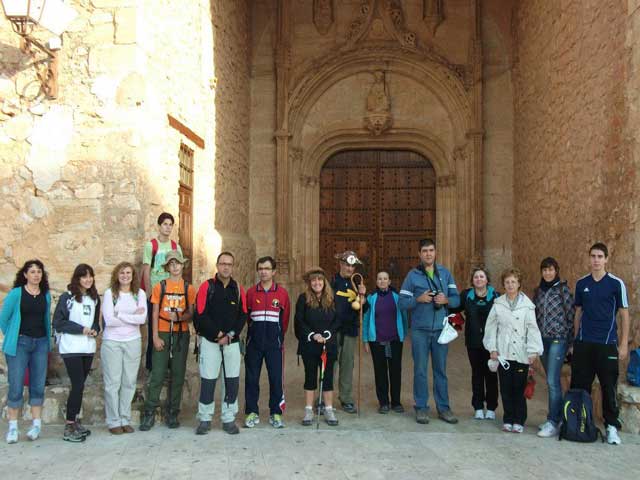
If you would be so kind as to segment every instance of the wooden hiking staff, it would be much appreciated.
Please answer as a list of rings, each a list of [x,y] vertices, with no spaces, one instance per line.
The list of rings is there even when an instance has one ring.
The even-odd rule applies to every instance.
[[[357,410],[358,416],[360,416],[361,406],[361,386],[362,342],[363,314],[364,299],[362,295],[358,293],[358,300],[354,300],[352,303],[352,308],[358,310],[359,320],[358,356],[358,376],[357,399]],[[351,277],[352,286],[355,292],[358,292],[358,286],[364,282],[363,276],[359,273],[354,273]],[[356,278],[359,278],[359,282],[356,284]],[[354,304],[358,302],[357,306]]]

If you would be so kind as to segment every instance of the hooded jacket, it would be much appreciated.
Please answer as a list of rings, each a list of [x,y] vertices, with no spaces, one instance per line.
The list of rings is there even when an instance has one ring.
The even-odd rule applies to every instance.
[[[96,350],[96,338],[82,334],[85,327],[100,332],[99,322],[100,302],[99,296],[95,301],[89,295],[83,295],[81,303],[76,300],[70,291],[61,294],[54,313],[53,324],[57,336],[59,353],[63,356],[86,355],[93,355]]]
[[[507,295],[500,296],[495,301],[487,319],[483,341],[484,346],[489,352],[496,351],[506,360],[529,364],[529,356],[543,354],[543,344],[540,332],[536,323],[535,306],[525,294],[520,291],[516,307],[512,310],[509,305]]]

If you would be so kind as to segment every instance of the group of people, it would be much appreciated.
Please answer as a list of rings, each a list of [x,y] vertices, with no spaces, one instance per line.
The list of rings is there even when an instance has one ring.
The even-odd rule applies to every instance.
[[[450,424],[459,422],[450,408],[446,367],[448,344],[437,341],[452,312],[465,314],[465,341],[472,373],[472,405],[475,419],[496,419],[499,385],[503,408],[503,431],[522,433],[527,415],[525,388],[530,368],[539,356],[546,373],[549,395],[549,415],[537,434],[542,438],[557,435],[562,419],[562,393],[559,374],[568,352],[573,352],[571,386],[589,391],[597,374],[603,394],[603,410],[609,444],[620,444],[616,388],[619,359],[626,358],[629,328],[628,303],[624,282],[607,271],[608,249],[599,242],[590,248],[591,272],[576,283],[575,298],[561,277],[558,262],[550,257],[542,261],[540,282],[531,301],[521,290],[522,274],[513,267],[502,272],[503,296],[491,285],[487,269],[473,269],[470,288],[460,293],[449,269],[436,262],[436,244],[427,238],[418,243],[420,263],[409,271],[399,291],[393,289],[387,271],[376,272],[376,290],[368,295],[363,281],[353,281],[360,261],[354,251],[338,252],[339,271],[331,280],[320,267],[304,273],[304,289],[295,303],[294,328],[304,368],[304,425],[312,425],[321,413],[329,426],[339,425],[333,398],[334,363],[338,365],[338,399],[343,412],[358,413],[353,394],[354,359],[359,339],[372,359],[379,413],[404,412],[401,397],[402,352],[410,314],[415,418],[421,425],[429,422],[428,362],[431,358],[434,382],[433,391],[438,418]],[[277,261],[268,256],[256,260],[258,282],[246,290],[232,277],[235,257],[225,250],[216,259],[216,274],[196,288],[182,277],[186,262],[179,245],[169,239],[175,219],[165,212],[158,218],[158,236],[145,244],[141,276],[130,262],[122,262],[115,267],[101,301],[91,265],[78,264],[50,319],[51,299],[46,269],[40,260],[28,260],[18,272],[0,312],[9,382],[7,443],[18,442],[18,414],[23,402],[23,385],[28,385],[33,424],[26,436],[33,441],[39,437],[52,325],[71,382],[63,440],[82,443],[91,433],[79,419],[85,382],[97,347],[96,337],[102,334],[101,353],[107,427],[113,435],[132,433],[131,410],[143,350],[141,326],[148,322],[146,366],[150,372],[139,430],[148,432],[155,423],[165,378],[169,378],[164,421],[169,428],[177,428],[192,331],[196,333],[195,347],[200,377],[196,435],[208,433],[215,410],[214,392],[220,376],[222,430],[232,435],[240,432],[236,422],[242,355],[245,368],[245,427],[252,428],[260,422],[258,403],[261,368],[265,362],[269,381],[269,422],[275,429],[284,427],[284,340],[292,307],[287,290],[275,281]],[[616,316],[621,312],[621,336],[618,342]]]

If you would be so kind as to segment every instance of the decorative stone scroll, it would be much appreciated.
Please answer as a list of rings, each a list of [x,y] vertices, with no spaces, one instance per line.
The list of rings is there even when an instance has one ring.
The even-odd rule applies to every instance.
[[[316,28],[321,35],[326,35],[329,31],[334,21],[333,0],[313,0],[313,21]]]
[[[391,101],[387,86],[384,72],[380,71],[373,72],[374,77],[374,81],[370,88],[367,98],[366,109],[366,114],[364,118],[365,126],[370,132],[377,136],[391,128],[393,122],[393,118],[391,112]]]
[[[423,19],[433,36],[436,36],[436,31],[439,25],[443,22],[444,18],[444,10],[443,6],[444,0],[424,0],[424,4]]]

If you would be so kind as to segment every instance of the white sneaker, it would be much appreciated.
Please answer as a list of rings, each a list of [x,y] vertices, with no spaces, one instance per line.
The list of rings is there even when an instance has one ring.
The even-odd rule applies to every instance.
[[[519,424],[513,424],[512,431],[514,433],[523,433],[524,431],[524,426]]]
[[[9,429],[6,435],[6,442],[9,444],[14,444],[18,442],[18,429],[16,428],[9,428]]]
[[[495,411],[491,410],[487,410],[485,414],[485,419],[490,420],[495,420],[496,418]]]
[[[481,409],[477,409],[479,410],[475,410],[474,419],[481,420],[485,419],[484,411]]]
[[[26,434],[29,440],[34,441],[38,439],[41,432],[41,428],[39,426],[33,425],[30,429]]]
[[[559,428],[555,426],[552,422],[548,421],[547,421],[540,429],[537,434],[538,437],[543,438],[547,438],[557,436],[559,432]]]
[[[260,422],[258,414],[252,412],[245,417],[245,427],[248,428],[252,428],[259,424]]]
[[[513,425],[511,424],[505,423],[504,425],[503,423],[502,431],[507,432],[512,432],[513,430]]]
[[[619,445],[621,444],[621,440],[616,427],[610,425],[606,427],[607,437],[607,443],[613,445]]]

